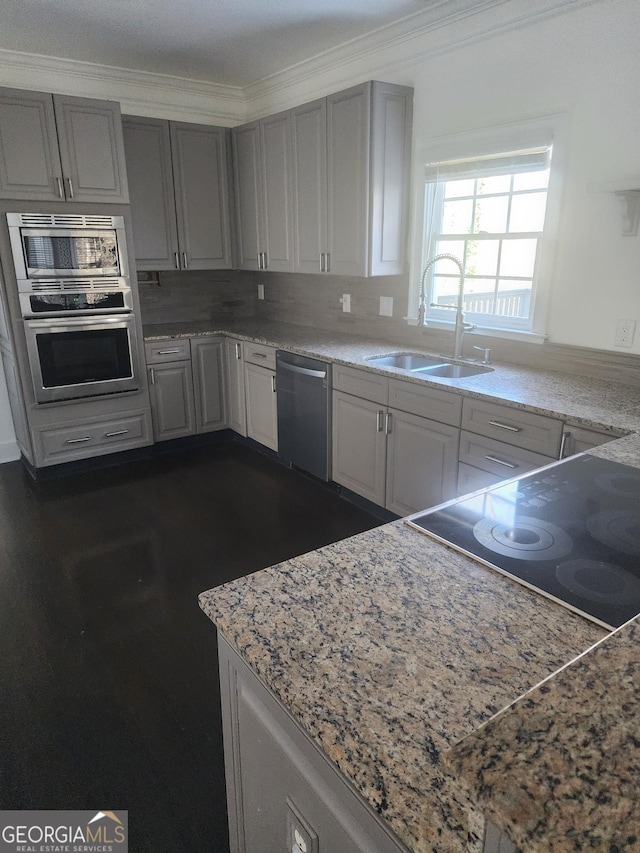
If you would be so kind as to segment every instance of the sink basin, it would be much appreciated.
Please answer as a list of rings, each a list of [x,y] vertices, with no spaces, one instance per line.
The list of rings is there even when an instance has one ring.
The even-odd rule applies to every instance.
[[[426,375],[448,378],[462,378],[492,372],[493,368],[474,364],[460,364],[443,362],[441,357],[424,355],[419,353],[391,353],[393,354],[369,357],[365,360],[378,367],[392,367],[414,373],[422,373]]]
[[[433,376],[448,378],[462,378],[492,372],[493,368],[478,365],[442,363],[427,367],[422,368],[420,372]]]
[[[417,353],[397,353],[381,356],[372,356],[366,359],[366,360],[375,365],[381,367],[393,367],[411,372],[421,371],[429,368],[441,366],[441,359],[427,356]]]

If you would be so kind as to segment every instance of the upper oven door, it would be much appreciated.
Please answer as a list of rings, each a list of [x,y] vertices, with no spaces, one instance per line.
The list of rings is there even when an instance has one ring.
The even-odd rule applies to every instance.
[[[32,279],[59,277],[89,276],[122,276],[117,229],[64,229],[48,228],[42,229],[21,227],[19,231],[20,244],[18,253],[14,244],[14,258],[18,279]]]

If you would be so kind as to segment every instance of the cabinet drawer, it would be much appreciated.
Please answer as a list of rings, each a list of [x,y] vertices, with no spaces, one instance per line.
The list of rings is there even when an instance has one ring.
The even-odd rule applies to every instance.
[[[191,359],[190,338],[182,338],[159,341],[151,341],[145,342],[145,356],[147,364],[154,364]]]
[[[266,345],[251,343],[245,341],[243,345],[243,355],[245,362],[262,366],[275,371],[276,363],[276,348]]]
[[[561,421],[545,416],[486,401],[467,398],[463,401],[462,416],[462,428],[478,434],[557,459],[558,457],[563,424]]]
[[[462,402],[462,397],[457,394],[431,387],[394,379],[390,379],[389,384],[389,406],[408,413],[414,414],[449,425],[459,427],[461,422]]]
[[[459,461],[470,465],[492,474],[499,475],[500,479],[507,479],[558,460],[553,458],[486,437],[477,435],[473,433],[461,431]]]
[[[132,446],[141,446],[150,443],[150,432],[147,412],[142,412],[110,420],[93,421],[60,428],[44,429],[37,433],[43,464],[47,465],[66,461],[73,458],[82,458],[127,449]]]
[[[366,370],[347,367],[342,365],[333,365],[333,389],[340,391],[386,406],[389,399],[389,378]]]
[[[590,449],[615,439],[616,435],[602,433],[598,431],[576,426],[566,423],[564,429],[563,457],[567,457]]]
[[[511,476],[507,473],[506,475],[492,474],[461,462],[458,466],[457,489],[458,496],[462,496],[481,489],[490,487]]]

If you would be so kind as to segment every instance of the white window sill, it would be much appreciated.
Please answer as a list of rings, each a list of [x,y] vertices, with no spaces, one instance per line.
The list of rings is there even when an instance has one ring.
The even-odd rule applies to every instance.
[[[547,339],[549,335],[535,333],[527,330],[507,329],[500,329],[487,326],[478,325],[473,329],[464,334],[472,336],[476,334],[484,336],[536,344],[543,344]],[[453,332],[454,328],[454,324],[450,322],[432,320],[428,320],[424,327],[427,331],[430,329],[447,330]],[[408,318],[408,324],[414,326],[418,325],[417,318]]]

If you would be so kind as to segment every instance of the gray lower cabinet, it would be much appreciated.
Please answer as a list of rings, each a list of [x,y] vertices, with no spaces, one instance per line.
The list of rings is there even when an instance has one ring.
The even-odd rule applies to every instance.
[[[156,442],[193,435],[196,430],[195,409],[191,360],[152,365],[149,369],[149,384],[154,437]]]
[[[277,452],[278,446],[277,417],[277,399],[275,381],[275,371],[263,366],[245,362],[246,433],[248,437]]]
[[[129,199],[119,103],[38,92],[0,88],[0,198],[29,200],[128,203]]]
[[[154,437],[156,442],[179,438],[224,428],[226,424],[224,353],[224,341],[222,337],[205,336],[197,338],[146,342],[145,349],[148,373]]]
[[[227,269],[232,267],[231,236],[228,177],[228,129],[154,119],[125,116],[123,120],[124,143],[127,167],[130,178],[131,208],[135,258],[138,268],[144,270],[205,269]]]
[[[334,372],[332,452],[333,480],[373,502],[403,516],[455,497],[458,458],[459,426],[461,400],[456,394],[338,366]]]
[[[583,427],[581,427],[566,423],[564,427],[562,445],[562,458],[583,452],[612,440],[616,436]]]
[[[228,427],[244,437],[247,433],[246,419],[245,386],[243,350],[242,341],[228,337],[225,341],[225,358],[227,401],[227,423]]]
[[[128,450],[150,444],[149,416],[148,409],[135,412],[125,412],[109,417],[104,414],[79,420],[67,425],[53,423],[32,428],[35,461],[38,466],[46,466]]]
[[[384,824],[291,717],[274,695],[265,687],[219,634],[219,656],[225,761],[231,853],[279,853],[305,850],[309,853],[347,853],[408,853],[407,849]]]

